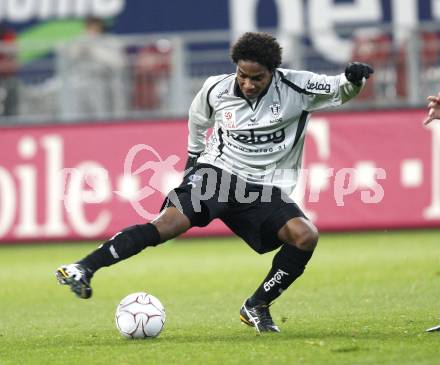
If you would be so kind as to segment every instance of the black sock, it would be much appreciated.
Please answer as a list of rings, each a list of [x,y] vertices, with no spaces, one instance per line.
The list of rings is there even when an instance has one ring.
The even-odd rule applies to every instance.
[[[101,267],[109,266],[132,256],[138,253],[148,246],[157,246],[160,242],[160,237],[159,233],[154,225],[150,223],[147,224],[131,226],[118,233],[109,240],[102,244],[100,247],[80,261],[78,263],[87,268],[92,274]]]
[[[274,257],[271,269],[262,283],[257,289],[253,295],[249,298],[247,303],[252,306],[260,304],[269,304],[275,299],[295,281],[304,271],[306,265],[310,259],[314,251],[305,251],[288,244],[284,244]]]

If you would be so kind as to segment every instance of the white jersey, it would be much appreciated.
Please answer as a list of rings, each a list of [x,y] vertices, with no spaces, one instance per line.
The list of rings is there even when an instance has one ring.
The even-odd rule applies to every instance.
[[[282,69],[276,69],[271,82],[258,99],[251,102],[244,97],[238,86],[235,74],[214,76],[208,78],[192,102],[189,113],[189,128],[188,149],[190,153],[201,154],[196,162],[210,164],[237,175],[251,183],[276,186],[289,194],[293,191],[297,181],[302,159],[305,132],[311,112],[320,109],[341,104],[357,95],[361,89],[348,81],[343,74],[336,76],[319,75],[311,72]],[[208,128],[213,129],[206,143],[206,136]]]

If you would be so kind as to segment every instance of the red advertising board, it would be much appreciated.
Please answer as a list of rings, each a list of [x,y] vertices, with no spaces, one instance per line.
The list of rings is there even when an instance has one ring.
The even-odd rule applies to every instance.
[[[422,121],[426,114],[426,110],[404,110],[400,111],[380,111],[318,115],[309,126],[306,147],[305,164],[308,174],[307,184],[303,200],[305,208],[321,229],[332,230],[380,228],[440,227],[440,122],[435,122],[428,128],[422,126]]]
[[[1,128],[0,137],[0,242],[97,239],[109,237],[122,228],[149,220],[157,214],[165,194],[180,181],[186,158],[187,126],[184,120],[124,122],[119,123],[15,128]],[[421,122],[425,114],[425,110],[403,110],[399,111],[384,111],[316,114],[308,127],[302,179],[294,194],[296,199],[321,230],[334,230],[415,227],[440,227],[440,123],[434,122],[431,128],[423,128]],[[206,228],[190,230],[189,234],[196,235],[228,234],[229,230],[217,220]]]

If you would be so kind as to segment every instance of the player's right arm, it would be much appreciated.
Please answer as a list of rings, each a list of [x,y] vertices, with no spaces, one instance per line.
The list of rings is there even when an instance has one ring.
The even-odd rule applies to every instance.
[[[424,125],[427,125],[436,119],[440,119],[440,92],[435,96],[428,96],[427,100],[429,100],[428,109],[429,107],[428,115],[424,121]]]
[[[199,156],[204,150],[206,146],[206,138],[207,130],[214,125],[215,119],[214,121],[213,108],[211,105],[209,98],[212,87],[217,81],[217,77],[209,77],[204,84],[193,100],[190,107],[189,111],[188,128],[189,132],[188,139],[188,159],[184,170],[186,170],[195,165]]]

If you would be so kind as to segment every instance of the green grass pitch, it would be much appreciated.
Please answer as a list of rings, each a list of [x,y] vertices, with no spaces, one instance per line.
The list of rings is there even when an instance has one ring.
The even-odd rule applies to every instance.
[[[243,300],[252,292],[268,271],[273,254],[258,256],[237,238],[177,240],[156,248],[150,248],[133,258],[98,272],[93,281],[94,295],[90,300],[78,300],[68,289],[57,284],[53,272],[59,264],[68,263],[80,258],[94,248],[96,244],[61,244],[6,246],[0,248],[0,364],[254,364],[412,364],[439,364],[440,332],[424,333],[426,328],[440,323],[440,230],[421,231],[327,234],[322,235],[317,250],[304,275],[283,294],[272,307],[272,313],[282,332],[256,336],[253,329],[240,324],[238,312]],[[147,290],[161,299],[166,309],[168,322],[159,338],[146,340],[128,340],[119,336],[114,324],[114,311],[120,299],[131,292]]]

